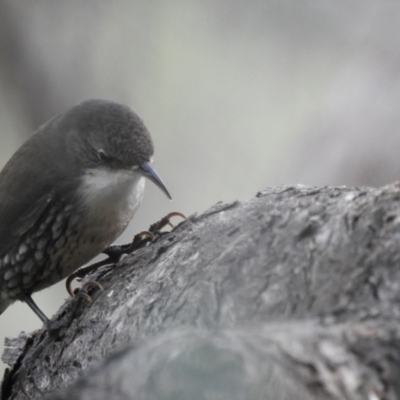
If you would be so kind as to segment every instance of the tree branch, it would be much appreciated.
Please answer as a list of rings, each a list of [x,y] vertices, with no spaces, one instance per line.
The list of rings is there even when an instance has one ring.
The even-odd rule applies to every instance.
[[[2,399],[24,399],[18,383],[36,400],[49,393],[49,399],[221,399],[257,399],[261,397],[273,399],[396,399],[400,397],[400,389],[397,383],[400,353],[399,334],[400,185],[391,185],[380,189],[364,188],[332,188],[282,187],[263,191],[250,201],[217,205],[199,216],[192,216],[151,245],[128,256],[115,266],[107,266],[90,278],[99,281],[106,290],[93,294],[93,301],[87,304],[75,299],[68,300],[56,316],[62,328],[52,336],[38,331],[29,341],[16,364],[22,366],[22,373],[14,366],[3,387]],[[20,345],[5,358],[15,361]],[[66,391],[51,394],[59,388]]]

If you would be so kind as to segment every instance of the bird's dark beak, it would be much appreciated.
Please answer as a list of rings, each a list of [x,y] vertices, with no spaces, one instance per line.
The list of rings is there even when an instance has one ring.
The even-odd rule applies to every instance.
[[[144,162],[139,167],[144,177],[145,177],[152,181],[157,187],[161,189],[170,200],[172,200],[172,198],[166,186],[160,177],[154,169],[148,162]]]

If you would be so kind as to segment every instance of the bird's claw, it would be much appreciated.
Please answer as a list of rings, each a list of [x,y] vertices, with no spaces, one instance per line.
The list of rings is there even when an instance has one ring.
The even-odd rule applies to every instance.
[[[81,298],[87,301],[87,302],[91,302],[92,301],[91,297],[87,292],[89,288],[94,288],[99,290],[102,291],[104,290],[103,286],[99,283],[95,281],[88,281],[83,284],[80,288],[75,289],[73,293],[73,297],[77,298]]]
[[[168,225],[174,228],[174,226],[169,220],[173,217],[178,216],[186,220],[186,217],[182,213],[178,212],[172,212],[160,220],[155,223],[151,225],[148,231],[143,231],[135,235],[131,243],[123,245],[113,245],[108,247],[103,253],[114,259],[118,261],[120,257],[124,254],[129,254],[138,249],[144,247],[153,242],[161,235],[161,229]]]
[[[90,296],[84,291],[80,288],[78,288],[74,290],[73,295],[74,298],[77,299],[81,298],[82,299],[89,303],[92,301],[91,296]]]
[[[104,291],[104,289],[102,285],[99,282],[95,281],[87,281],[89,282],[85,282],[82,286],[82,289],[87,290],[90,288],[94,288],[99,290],[100,291]]]
[[[72,288],[72,284],[73,280],[77,279],[79,281],[90,273],[98,269],[100,267],[112,263],[111,257],[88,266],[86,266],[81,268],[77,270],[70,275],[68,277],[66,281],[66,287],[67,291],[72,298],[76,295],[74,290]],[[94,286],[98,285],[99,289],[103,290],[103,287],[97,282],[91,281],[86,283],[81,287],[85,287],[85,285]]]
[[[155,223],[150,226],[149,231],[150,232],[156,235],[159,235],[161,230],[166,226],[169,225],[172,229],[174,226],[170,221],[171,218],[177,216],[182,217],[185,221],[186,217],[183,213],[177,212],[171,212],[161,219]]]

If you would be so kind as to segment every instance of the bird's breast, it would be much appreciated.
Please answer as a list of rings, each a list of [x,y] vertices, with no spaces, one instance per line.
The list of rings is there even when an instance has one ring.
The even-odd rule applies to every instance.
[[[105,240],[107,245],[113,242],[123,231],[132,218],[142,199],[144,191],[145,179],[137,172],[126,170],[119,170],[98,169],[88,171],[83,177],[80,186],[80,196],[85,213],[86,224],[91,232],[93,230],[99,241]]]

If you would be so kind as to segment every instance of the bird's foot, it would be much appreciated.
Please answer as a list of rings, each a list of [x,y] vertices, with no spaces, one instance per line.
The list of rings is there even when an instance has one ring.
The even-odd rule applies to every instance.
[[[93,272],[102,266],[115,262],[112,257],[108,257],[108,258],[84,267],[80,268],[74,272],[70,275],[68,277],[66,281],[66,288],[71,297],[75,297],[77,295],[84,298],[90,302],[91,300],[90,296],[87,293],[87,289],[91,287],[96,287],[101,290],[104,290],[101,284],[94,281],[90,281],[83,284],[81,288],[73,290],[71,285],[76,278],[79,282],[86,276],[90,273]]]
[[[187,219],[182,213],[178,212],[171,212],[160,220],[153,224],[149,227],[148,231],[143,231],[135,235],[131,243],[126,244],[122,245],[114,245],[110,246],[103,252],[111,258],[119,260],[121,256],[125,254],[129,254],[153,242],[162,235],[161,231],[164,227],[168,225],[172,228],[175,226],[169,221],[173,217],[178,216],[184,219]]]
[[[123,254],[129,254],[153,242],[162,235],[161,230],[168,225],[173,228],[175,226],[169,221],[173,217],[178,216],[184,219],[187,219],[181,212],[171,212],[160,220],[150,226],[149,231],[143,231],[135,235],[131,243],[120,245],[111,245],[102,252],[108,256],[106,259],[77,270],[68,277],[66,281],[66,288],[71,297],[79,296],[90,302],[91,298],[87,293],[87,287],[94,286],[103,291],[103,287],[97,282],[92,281],[84,284],[81,289],[72,290],[71,283],[76,279],[79,281],[90,273],[105,265],[117,263]]]
[[[88,293],[88,289],[92,288],[95,289],[102,291],[104,290],[103,286],[98,282],[94,281],[88,281],[83,284],[80,288],[76,288],[73,292],[73,296],[76,298],[81,298],[87,302],[91,302],[92,300],[91,296]],[[77,280],[80,281],[80,280],[81,279]]]
[[[176,217],[176,216],[180,217],[184,220],[186,220],[186,216],[183,214],[179,212],[172,212],[167,215],[157,222],[151,225],[148,231],[157,236],[161,236],[161,231],[164,227],[168,225],[172,228],[174,228],[174,226],[170,221],[172,217]]]
[[[121,258],[121,256],[125,254],[129,254],[138,249],[144,247],[148,244],[152,242],[156,239],[155,235],[149,231],[143,231],[135,235],[131,243],[120,245],[111,245],[102,252],[117,261]]]

